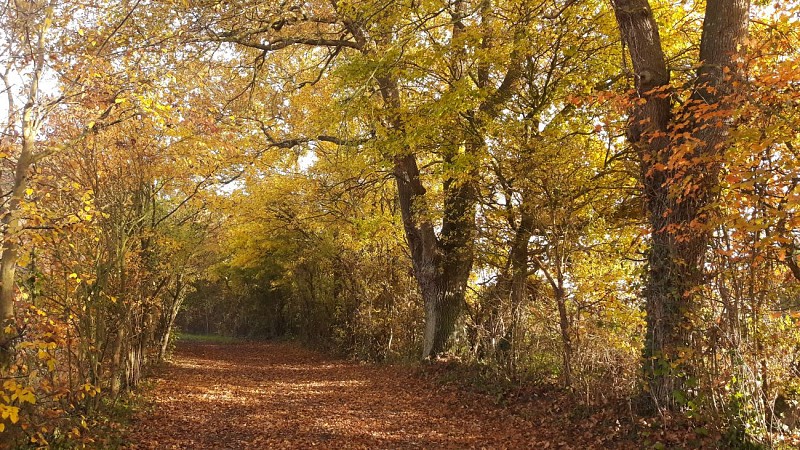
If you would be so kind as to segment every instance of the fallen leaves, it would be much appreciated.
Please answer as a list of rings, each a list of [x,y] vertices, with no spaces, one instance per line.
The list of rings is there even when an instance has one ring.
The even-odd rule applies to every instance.
[[[255,343],[217,344],[185,343],[179,345],[173,362],[158,377],[151,395],[153,409],[138,413],[131,436],[130,449],[312,448],[591,448],[593,436],[587,441],[575,436],[584,430],[571,430],[567,419],[551,412],[544,402],[536,414],[519,414],[508,408],[499,407],[485,396],[448,386],[442,386],[404,367],[367,365],[338,360],[287,343]]]

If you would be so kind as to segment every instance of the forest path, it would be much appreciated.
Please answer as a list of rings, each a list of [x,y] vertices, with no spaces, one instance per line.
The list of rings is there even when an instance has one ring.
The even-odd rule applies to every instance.
[[[563,430],[552,430],[553,424],[539,423],[495,406],[486,397],[436,385],[403,368],[362,364],[334,359],[289,343],[254,342],[226,344],[184,343],[178,345],[171,363],[157,375],[151,396],[154,408],[137,414],[130,438],[134,449],[195,449],[350,448],[566,448],[576,446],[576,441],[564,442]]]

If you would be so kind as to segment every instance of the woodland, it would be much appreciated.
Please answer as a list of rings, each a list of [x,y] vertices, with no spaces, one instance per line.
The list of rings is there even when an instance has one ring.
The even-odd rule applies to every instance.
[[[612,409],[632,427],[677,430],[662,441],[631,440],[647,448],[686,447],[690,434],[720,448],[796,448],[800,438],[800,3],[777,0],[2,0],[0,15],[0,448],[91,447],[153,368],[170,357],[177,332],[295,341],[326,354],[403,371],[414,367],[494,393],[530,387],[563,396],[576,414]],[[501,447],[531,447],[518,441]]]

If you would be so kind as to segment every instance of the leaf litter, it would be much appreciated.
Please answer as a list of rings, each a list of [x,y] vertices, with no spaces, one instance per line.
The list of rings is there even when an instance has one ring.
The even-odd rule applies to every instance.
[[[521,408],[500,407],[486,395],[439,383],[408,367],[365,364],[341,360],[285,342],[243,342],[228,344],[185,342],[178,345],[172,362],[155,376],[153,390],[148,394],[150,406],[136,414],[129,437],[129,449],[287,449],[316,447],[341,449],[418,448],[632,448],[630,441],[610,439],[612,431],[577,429],[560,409],[557,398],[545,397],[532,399]]]

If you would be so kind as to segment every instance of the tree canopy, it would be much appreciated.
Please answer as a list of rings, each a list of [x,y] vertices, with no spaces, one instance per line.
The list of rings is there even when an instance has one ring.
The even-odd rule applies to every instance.
[[[794,405],[800,400],[800,208],[798,4],[742,0],[683,1],[397,0],[225,1],[35,0],[4,2],[0,8],[0,112],[0,168],[0,368],[0,437],[40,445],[89,440],[86,418],[139,385],[146,365],[166,358],[176,330],[265,338],[291,336],[330,352],[371,361],[457,360],[514,383],[534,382],[567,388],[578,402],[594,407],[615,400],[631,400],[642,415],[700,417],[726,431],[729,441],[777,445],[789,439],[800,412]]]

